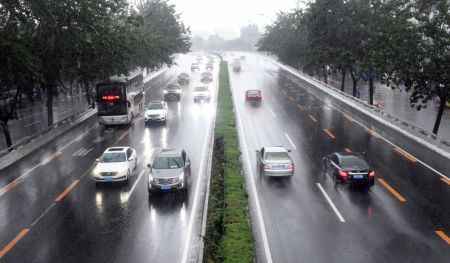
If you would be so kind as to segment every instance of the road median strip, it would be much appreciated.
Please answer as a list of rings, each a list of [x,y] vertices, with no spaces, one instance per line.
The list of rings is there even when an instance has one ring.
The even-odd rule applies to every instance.
[[[211,180],[206,234],[205,239],[205,257],[204,262],[254,262],[254,240],[249,222],[248,212],[246,208],[248,202],[246,190],[244,189],[245,177],[241,174],[242,168],[240,160],[240,153],[233,106],[228,74],[228,67],[226,62],[221,62],[220,66],[219,87],[213,158],[211,176]]]

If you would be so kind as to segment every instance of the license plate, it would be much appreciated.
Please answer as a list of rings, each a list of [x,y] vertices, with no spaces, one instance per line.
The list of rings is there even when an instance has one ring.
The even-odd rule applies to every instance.
[[[110,176],[106,176],[108,177],[105,177],[105,181],[112,181],[113,179],[114,178]]]
[[[281,170],[285,168],[284,165],[275,165],[277,166],[273,166],[273,169],[277,170]]]
[[[362,175],[353,175],[353,179],[363,179],[364,176]]]
[[[161,186],[161,190],[170,190],[171,188],[171,186]]]

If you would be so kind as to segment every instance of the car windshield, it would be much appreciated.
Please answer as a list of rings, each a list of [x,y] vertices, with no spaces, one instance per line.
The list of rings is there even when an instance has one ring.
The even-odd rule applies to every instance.
[[[196,86],[195,91],[208,91],[208,88],[206,87],[197,87]]]
[[[289,160],[289,156],[288,153],[284,152],[266,152],[265,156],[265,160],[273,161],[280,160]]]
[[[349,168],[355,168],[364,169],[368,169],[368,165],[366,161],[364,159],[354,156],[350,156],[346,157],[341,157],[341,163],[342,167]]]
[[[183,161],[181,157],[159,157],[155,159],[153,166],[154,169],[178,169],[183,167]]]
[[[104,153],[101,159],[100,158],[100,162],[104,163],[121,162],[125,162],[126,160],[126,156],[124,152],[113,152],[115,153],[107,152],[109,153]]]
[[[158,110],[163,109],[163,107],[162,103],[150,103],[148,107],[148,110]]]
[[[181,87],[176,84],[169,84],[167,87],[167,89],[173,90],[174,89],[178,89]]]

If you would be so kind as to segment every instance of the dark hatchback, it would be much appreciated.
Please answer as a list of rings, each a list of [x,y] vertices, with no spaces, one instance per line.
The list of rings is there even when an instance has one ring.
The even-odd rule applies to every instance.
[[[366,161],[363,155],[358,153],[341,152],[338,152],[328,155],[323,158],[323,163],[325,172],[331,175],[336,183],[341,182],[348,182],[360,184],[364,184],[370,187],[374,185],[375,181],[375,173],[370,167]]]

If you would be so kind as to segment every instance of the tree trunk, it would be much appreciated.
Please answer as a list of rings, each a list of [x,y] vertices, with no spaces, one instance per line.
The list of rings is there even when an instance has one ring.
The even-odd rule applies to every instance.
[[[85,87],[87,102],[87,104],[93,108],[95,107],[94,102],[93,100],[92,102],[92,106],[91,103],[91,94],[89,86],[89,82],[87,81],[83,81],[84,87]]]
[[[353,88],[353,92],[352,90],[353,94],[351,95],[355,96],[356,94],[357,81],[355,75],[352,70],[349,70],[352,80]]]
[[[323,73],[324,81],[327,85],[328,83],[327,73],[326,66],[323,66]]]
[[[439,128],[442,117],[444,111],[445,105],[447,98],[446,94],[441,94],[440,99],[439,109],[438,112],[435,122],[433,130],[433,133],[437,135]]]
[[[48,126],[54,125],[53,124],[54,120],[53,115],[53,107],[52,109],[53,104],[54,90],[54,85],[47,83],[47,88],[46,86],[47,94],[47,104],[48,122]]]
[[[12,145],[12,141],[10,135],[9,129],[7,123],[7,122],[2,121],[1,120],[0,125],[2,128],[3,132],[6,142],[8,148]]]
[[[344,93],[345,89],[345,84],[346,70],[347,69],[343,68],[342,73],[341,87],[341,91],[343,91]]]
[[[373,100],[374,90],[374,86],[373,79],[372,75],[369,75],[369,104],[372,105],[373,105]]]

